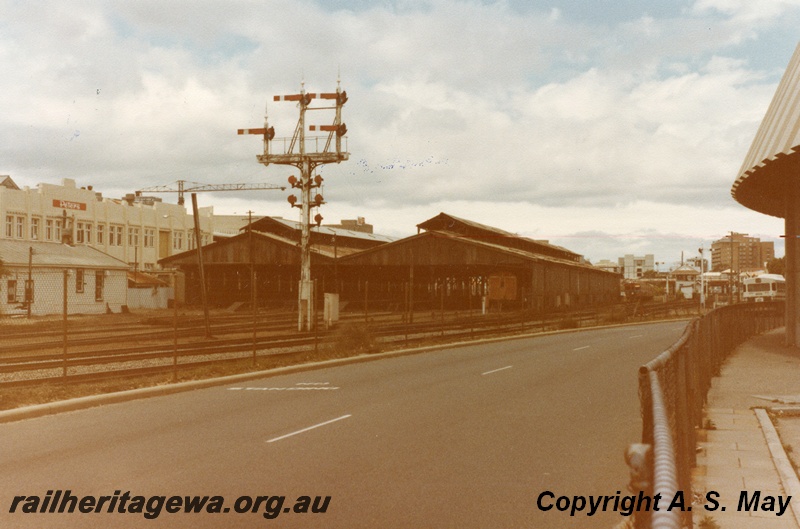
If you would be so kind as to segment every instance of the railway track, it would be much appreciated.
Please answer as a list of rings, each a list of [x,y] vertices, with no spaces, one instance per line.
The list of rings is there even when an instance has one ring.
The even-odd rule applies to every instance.
[[[264,314],[254,322],[251,314],[215,316],[212,321],[212,338],[207,338],[202,317],[183,318],[176,332],[172,317],[167,315],[114,325],[69,328],[65,347],[63,330],[43,329],[4,333],[0,348],[0,389],[47,383],[73,383],[181,371],[212,365],[254,359],[298,360],[321,348],[335,346],[337,330],[300,333],[293,329],[295,315],[285,314]],[[545,331],[570,326],[584,326],[599,323],[600,316],[595,312],[564,313],[547,317],[533,318],[530,313],[505,313],[478,315],[464,311],[460,313],[415,313],[415,322],[404,321],[398,314],[378,313],[365,318],[363,314],[349,314],[339,322],[338,329],[356,325],[366,325],[373,340],[383,349],[447,340],[452,341],[519,332]]]

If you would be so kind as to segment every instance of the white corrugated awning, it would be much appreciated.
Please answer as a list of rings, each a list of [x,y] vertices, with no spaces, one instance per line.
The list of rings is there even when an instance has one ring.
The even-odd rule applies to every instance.
[[[790,180],[800,176],[800,97],[800,43],[796,48],[747,154],[731,191],[733,198],[746,207],[775,217],[786,217],[786,193]]]

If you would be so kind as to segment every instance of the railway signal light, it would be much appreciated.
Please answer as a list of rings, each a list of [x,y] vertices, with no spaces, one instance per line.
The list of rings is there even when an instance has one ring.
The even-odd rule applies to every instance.
[[[292,175],[288,177],[288,181],[293,188],[298,187],[298,179],[293,175]]]
[[[336,132],[339,137],[346,135],[347,131],[347,129],[346,124],[342,123],[337,129]]]
[[[297,197],[294,195],[289,195],[287,198],[288,201],[292,207],[295,207],[297,201]]]
[[[314,218],[318,228],[320,226],[323,219],[323,217],[321,214],[317,213]]]
[[[323,196],[321,194],[317,194],[314,200],[317,207],[321,206],[324,202]]]

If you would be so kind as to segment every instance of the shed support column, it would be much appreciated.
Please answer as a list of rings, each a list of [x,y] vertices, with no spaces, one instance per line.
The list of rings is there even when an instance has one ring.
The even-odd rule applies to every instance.
[[[798,239],[800,235],[800,202],[794,179],[790,179],[791,183],[786,191],[788,195],[787,200],[787,209],[785,219],[785,267],[787,294],[786,303],[786,345],[795,348],[798,344],[798,336],[800,336],[800,315],[798,311],[798,302],[800,298],[800,254],[800,245]]]

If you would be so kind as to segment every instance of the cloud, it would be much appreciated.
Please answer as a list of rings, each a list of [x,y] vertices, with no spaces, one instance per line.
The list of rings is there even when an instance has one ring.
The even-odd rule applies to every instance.
[[[111,196],[180,179],[210,183],[249,182],[284,183],[292,168],[257,165],[261,139],[236,135],[237,128],[262,126],[267,101],[270,122],[282,137],[292,135],[298,114],[293,103],[271,103],[271,95],[297,92],[303,80],[308,91],[333,91],[339,76],[351,99],[344,108],[350,161],[320,169],[325,178],[323,215],[332,220],[336,213],[366,215],[380,228],[402,231],[442,210],[441,204],[463,204],[457,214],[506,229],[519,230],[518,216],[483,213],[522,209],[558,222],[557,236],[592,229],[611,234],[639,233],[637,226],[672,234],[677,207],[714,212],[730,220],[737,207],[730,198],[730,187],[794,44],[773,41],[791,30],[798,18],[798,3],[700,0],[686,7],[682,1],[649,6],[624,1],[607,10],[557,1],[542,7],[528,3],[439,0],[420,2],[271,2],[206,0],[192,3],[147,1],[137,2],[7,3],[0,5],[0,55],[5,72],[0,81],[0,172],[28,185],[70,176]],[[279,199],[263,198],[264,214],[295,214]],[[639,205],[644,204],[660,224],[654,226]],[[700,235],[693,225],[681,225],[688,236]],[[575,217],[589,219],[588,225],[572,227]],[[416,219],[391,212],[414,212]],[[318,112],[312,119],[331,119]],[[213,195],[220,205],[229,199]]]

